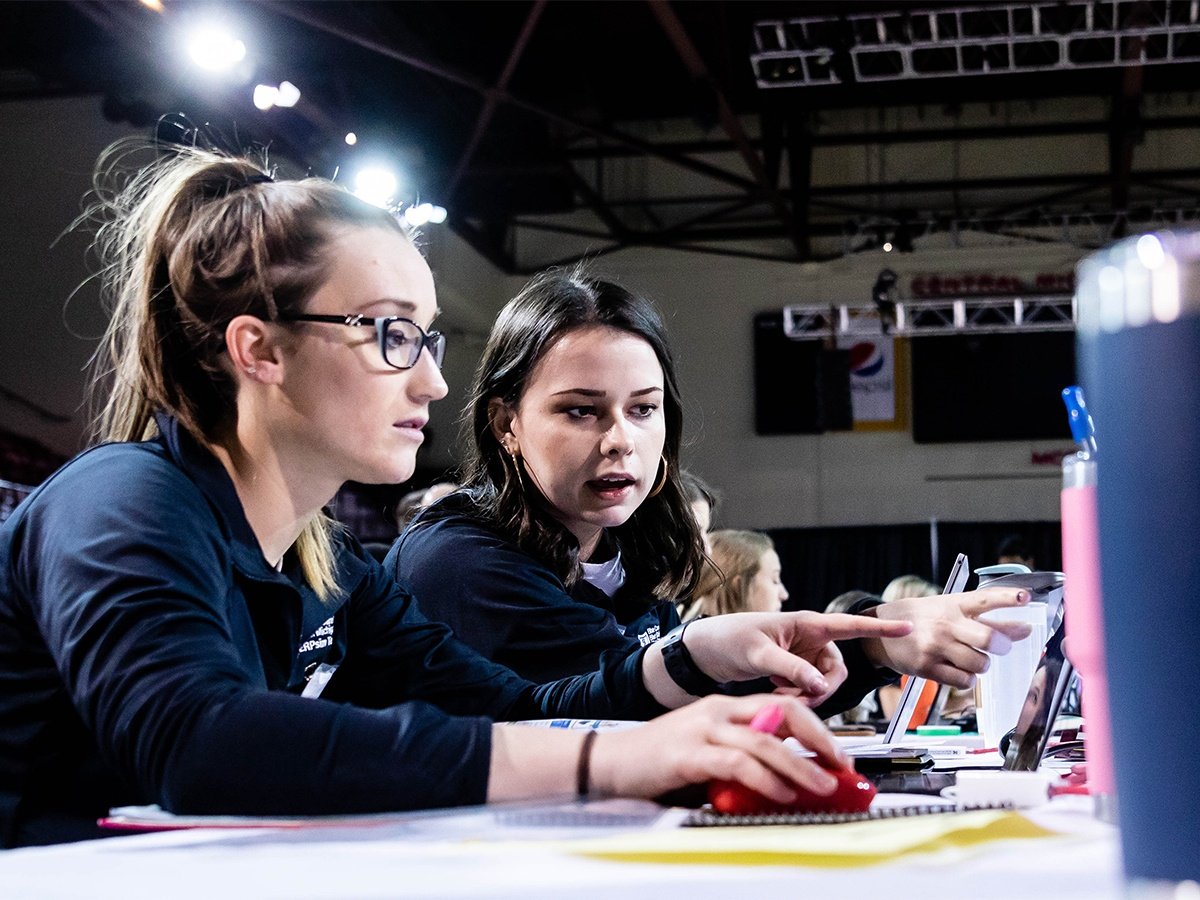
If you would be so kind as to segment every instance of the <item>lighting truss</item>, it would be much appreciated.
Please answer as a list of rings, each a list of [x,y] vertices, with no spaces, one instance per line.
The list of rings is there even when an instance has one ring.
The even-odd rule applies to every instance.
[[[1075,329],[1076,304],[1073,296],[1058,294],[1020,297],[980,297],[895,300],[893,322],[890,308],[887,333],[903,336],[941,335],[971,333],[1070,331]],[[841,335],[878,335],[884,331],[879,311],[871,307],[853,304],[796,304],[783,307],[783,331],[791,339],[817,339]]]
[[[1200,61],[1200,0],[1088,0],[1084,2],[1043,2],[984,5],[870,14],[762,20],[753,24],[754,51],[750,57],[759,87],[768,88],[1025,72],[1037,72]]]

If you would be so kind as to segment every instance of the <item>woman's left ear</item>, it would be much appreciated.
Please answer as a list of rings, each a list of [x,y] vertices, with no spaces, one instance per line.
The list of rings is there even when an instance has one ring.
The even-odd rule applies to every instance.
[[[241,315],[232,319],[226,327],[225,335],[228,357],[237,374],[261,383],[277,383],[281,376],[281,354],[271,326],[259,318],[249,315]]]
[[[515,436],[512,432],[512,409],[498,397],[494,397],[489,400],[488,407],[489,420],[492,433],[495,438],[510,455],[519,454],[519,445]]]

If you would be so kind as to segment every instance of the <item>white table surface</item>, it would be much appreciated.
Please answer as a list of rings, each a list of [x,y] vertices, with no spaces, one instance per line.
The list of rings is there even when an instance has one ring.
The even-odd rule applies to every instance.
[[[1059,835],[1047,838],[996,841],[975,846],[908,855],[879,865],[847,867],[658,864],[608,861],[573,855],[561,839],[594,836],[596,832],[557,829],[535,838],[480,831],[478,813],[442,818],[435,834],[387,827],[290,831],[222,831],[207,829],[151,834],[0,853],[0,897],[26,900],[41,898],[288,898],[600,898],[611,900],[754,897],[778,894],[779,898],[925,900],[962,897],[971,900],[1114,900],[1122,896],[1116,829],[1092,818],[1090,797],[1066,796],[1024,814]]]

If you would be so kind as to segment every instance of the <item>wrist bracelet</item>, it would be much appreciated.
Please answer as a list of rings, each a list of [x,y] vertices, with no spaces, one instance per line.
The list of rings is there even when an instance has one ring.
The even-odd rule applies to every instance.
[[[720,685],[698,667],[683,642],[685,632],[692,620],[673,629],[659,644],[665,669],[676,685],[692,696],[703,697],[720,691]]]
[[[585,734],[581,745],[578,759],[576,785],[578,800],[586,800],[589,795],[590,769],[590,760],[594,742],[598,735],[598,730],[592,729]]]

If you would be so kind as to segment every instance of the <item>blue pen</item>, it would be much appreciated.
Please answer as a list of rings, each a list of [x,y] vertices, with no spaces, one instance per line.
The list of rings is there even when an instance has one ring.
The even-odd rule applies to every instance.
[[[1079,448],[1078,458],[1085,460],[1095,459],[1097,450],[1095,436],[1094,422],[1088,411],[1081,386],[1070,386],[1062,390],[1063,400],[1067,408],[1071,433]]]

